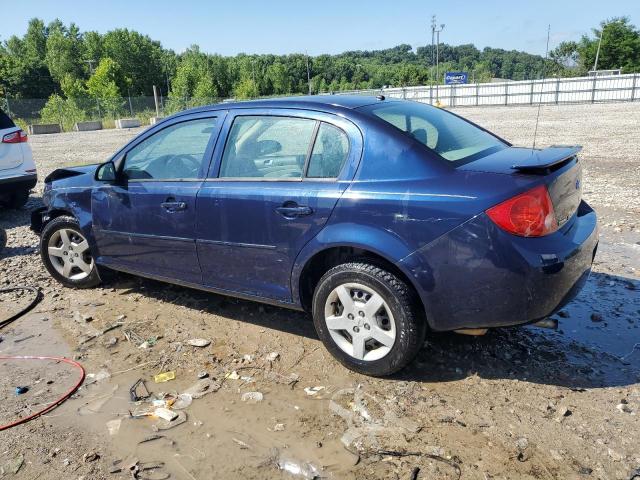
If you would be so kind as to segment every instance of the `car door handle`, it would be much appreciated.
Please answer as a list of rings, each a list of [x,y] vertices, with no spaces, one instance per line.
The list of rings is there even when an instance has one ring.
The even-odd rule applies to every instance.
[[[311,215],[313,212],[312,208],[305,206],[291,205],[276,207],[276,211],[284,217],[287,218],[294,218],[306,216]]]
[[[175,212],[180,211],[186,210],[187,206],[186,202],[172,201],[167,201],[160,204],[162,208],[171,213]]]

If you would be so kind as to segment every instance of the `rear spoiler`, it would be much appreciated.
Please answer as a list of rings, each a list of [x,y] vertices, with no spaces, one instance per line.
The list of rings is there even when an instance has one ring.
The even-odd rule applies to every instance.
[[[552,146],[541,150],[531,149],[531,155],[525,159],[519,160],[519,163],[512,166],[513,169],[524,172],[533,172],[548,171],[554,167],[558,167],[562,164],[572,159],[582,150],[582,146]]]

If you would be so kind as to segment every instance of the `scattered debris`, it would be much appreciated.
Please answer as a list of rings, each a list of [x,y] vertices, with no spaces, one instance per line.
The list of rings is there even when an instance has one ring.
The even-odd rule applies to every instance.
[[[185,394],[189,395],[194,399],[198,399],[208,394],[216,391],[220,389],[220,384],[208,378],[200,380],[182,392]]]
[[[86,375],[85,387],[86,386],[101,382],[111,377],[110,371],[104,369],[96,373],[90,373]]]
[[[555,421],[560,423],[561,422],[567,417],[571,416],[573,413],[568,407],[564,406],[558,408],[556,418],[555,416]]]
[[[153,434],[145,437],[140,441],[137,443],[140,444],[149,442],[162,438],[166,438],[162,435],[158,434]]]
[[[129,389],[130,397],[132,402],[137,402],[149,398],[150,394],[143,379],[139,378]]]
[[[280,356],[278,352],[271,352],[266,356],[266,360],[270,362],[272,362],[276,361],[279,357]]]
[[[634,415],[635,415],[635,413],[633,409],[626,403],[623,402],[619,404],[616,407],[620,412],[629,414]]]
[[[179,411],[177,412],[171,412],[176,414],[176,416],[173,420],[169,421],[165,419],[161,418],[155,423],[153,427],[157,431],[165,430],[173,428],[186,422],[187,420],[187,414],[183,411]]]
[[[100,457],[99,453],[93,452],[88,452],[83,455],[82,459],[84,463],[87,463],[92,462],[99,459]]]
[[[15,393],[16,395],[20,395],[25,393],[29,391],[29,387],[25,386],[16,386],[15,389]]]
[[[176,378],[175,372],[173,371],[167,371],[169,372],[165,372],[155,375],[154,378],[155,383],[163,383],[172,380]]]
[[[169,422],[170,422],[178,418],[179,414],[176,412],[163,407],[160,407],[155,409],[154,414],[156,416]]]
[[[285,429],[285,425],[282,423],[278,423],[274,425],[273,430],[276,431],[284,431]]]
[[[7,470],[13,474],[16,475],[23,465],[24,463],[24,456],[21,454],[16,457],[8,461],[6,465],[7,466]]]
[[[305,393],[309,396],[314,396],[321,391],[325,389],[325,387],[323,386],[318,386],[314,387],[305,387],[304,389]]]
[[[209,375],[206,371],[202,371],[197,374],[197,378],[200,379],[204,379],[208,377]]]
[[[264,397],[262,393],[260,392],[255,391],[253,392],[246,392],[242,394],[241,399],[244,402],[252,404],[258,403],[262,401]]]
[[[206,339],[199,338],[195,338],[193,339],[189,339],[187,343],[192,346],[201,348],[206,347],[211,344],[211,341]]]
[[[301,477],[309,480],[313,480],[321,478],[321,472],[317,467],[310,463],[302,462],[284,457],[280,457],[277,461],[277,465],[279,469],[287,472],[292,475]]]
[[[243,441],[236,438],[232,438],[232,439],[236,444],[240,446],[241,449],[250,449],[249,445]]]
[[[119,431],[121,425],[122,419],[117,419],[106,422],[106,424],[108,432],[110,436],[116,435]]]
[[[189,393],[181,393],[176,397],[171,406],[174,410],[180,410],[185,409],[191,405],[193,400],[193,396]]]

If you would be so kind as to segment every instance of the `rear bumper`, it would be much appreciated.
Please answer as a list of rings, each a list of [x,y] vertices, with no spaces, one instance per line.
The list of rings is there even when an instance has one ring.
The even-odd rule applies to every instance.
[[[36,186],[37,182],[37,175],[35,174],[4,178],[0,177],[0,196],[7,194],[11,194],[17,191],[30,190]]]
[[[598,244],[598,231],[596,213],[583,201],[576,215],[556,233],[542,238],[524,238],[511,235],[501,230],[484,214],[479,215],[401,261],[405,270],[411,273],[423,302],[431,328],[435,330],[451,330],[463,328],[486,328],[526,324],[542,319],[552,314],[574,298],[587,280]]]

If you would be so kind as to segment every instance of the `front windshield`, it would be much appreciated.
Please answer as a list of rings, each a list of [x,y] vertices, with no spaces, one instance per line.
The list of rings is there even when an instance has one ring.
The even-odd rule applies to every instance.
[[[417,102],[405,101],[381,103],[364,107],[362,109],[387,122],[431,149],[447,161],[464,163],[485,156],[508,146],[502,141],[470,123],[441,109]]]

